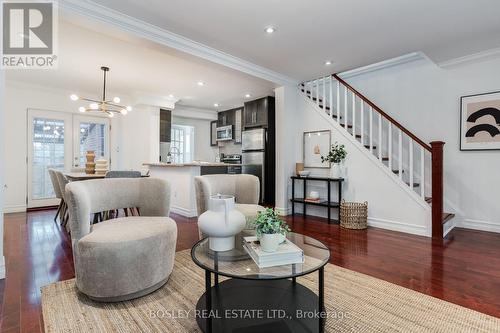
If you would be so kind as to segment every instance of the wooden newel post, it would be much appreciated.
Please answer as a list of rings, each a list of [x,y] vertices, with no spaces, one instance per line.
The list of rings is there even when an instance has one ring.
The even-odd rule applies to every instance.
[[[430,143],[432,148],[432,237],[442,239],[443,237],[443,227],[442,223],[443,219],[443,189],[444,185],[443,168],[443,147],[446,142],[438,141],[434,141]]]

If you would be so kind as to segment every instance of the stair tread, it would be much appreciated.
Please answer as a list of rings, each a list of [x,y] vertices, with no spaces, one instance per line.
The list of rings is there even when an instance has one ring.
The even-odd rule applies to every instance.
[[[428,203],[431,203],[432,201],[432,197],[425,197],[425,201]]]
[[[451,213],[447,213],[445,211],[442,215],[442,224],[444,224],[450,220],[455,217],[455,214]]]
[[[393,169],[392,172],[396,174],[399,174],[399,170],[395,169]],[[406,172],[403,170],[402,170],[401,169],[402,173]]]
[[[413,187],[419,187],[420,185],[420,183],[413,183]],[[410,186],[410,182],[404,182],[409,186]]]

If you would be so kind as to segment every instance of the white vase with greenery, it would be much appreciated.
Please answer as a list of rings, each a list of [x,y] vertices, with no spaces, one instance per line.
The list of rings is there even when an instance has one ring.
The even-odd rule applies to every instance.
[[[345,161],[347,154],[344,144],[339,145],[336,141],[334,144],[330,146],[330,150],[326,156],[321,156],[322,163],[331,163],[330,176],[332,178],[341,178],[345,177],[346,172]]]
[[[266,252],[275,252],[278,248],[280,243],[284,241],[286,237],[286,233],[290,231],[288,225],[283,221],[282,221],[274,210],[270,208],[267,208],[263,211],[259,212],[255,221],[256,233],[259,239],[262,250]]]

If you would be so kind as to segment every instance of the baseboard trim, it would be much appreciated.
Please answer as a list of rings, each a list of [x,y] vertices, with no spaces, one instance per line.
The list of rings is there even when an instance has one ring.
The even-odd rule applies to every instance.
[[[275,210],[278,215],[283,216],[291,215],[292,211],[291,207],[275,207]]]
[[[413,234],[423,236],[429,236],[429,231],[425,226],[419,225],[410,224],[402,222],[394,221],[380,218],[368,217],[368,225],[374,227],[395,231]]]
[[[26,212],[27,208],[27,206],[25,205],[16,205],[12,206],[8,206],[4,207],[3,212],[4,213],[13,213]]]
[[[195,217],[197,216],[197,212],[195,210],[191,210],[181,207],[176,206],[172,206],[170,210],[171,212],[188,218]]]
[[[3,256],[1,256],[0,259],[0,279],[4,279],[6,276],[5,258],[4,256]]]
[[[470,219],[463,219],[459,225],[459,227],[483,231],[500,233],[500,222],[496,223],[491,221],[478,220]]]

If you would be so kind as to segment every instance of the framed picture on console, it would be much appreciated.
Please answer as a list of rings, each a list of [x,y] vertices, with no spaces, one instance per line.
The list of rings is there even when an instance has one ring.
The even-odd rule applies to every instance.
[[[329,168],[331,167],[330,163],[322,163],[321,156],[328,154],[331,142],[331,130],[321,130],[319,131],[312,131],[303,133],[303,160],[305,168]]]
[[[460,148],[461,151],[487,150],[500,150],[500,91],[493,92],[481,94],[464,96],[461,97]]]

